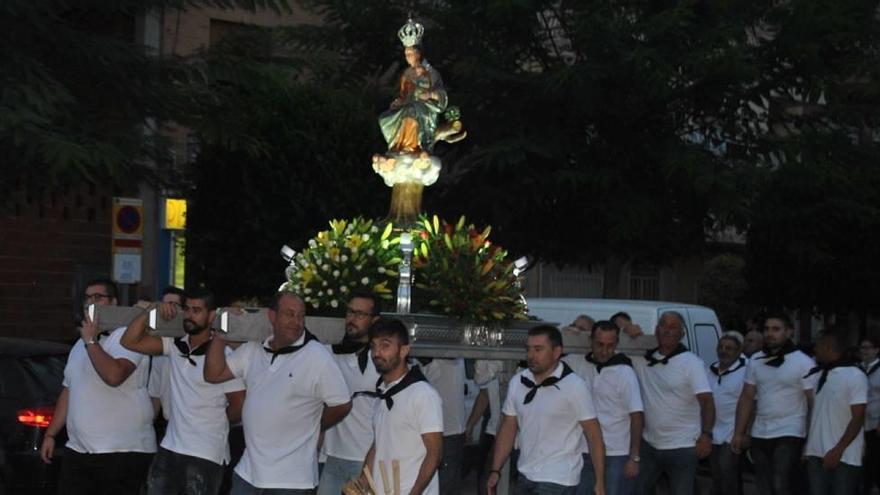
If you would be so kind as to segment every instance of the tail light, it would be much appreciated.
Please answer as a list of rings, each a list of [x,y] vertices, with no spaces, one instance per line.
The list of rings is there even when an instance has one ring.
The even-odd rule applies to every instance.
[[[17,416],[19,423],[29,426],[43,428],[48,427],[52,419],[54,412],[54,406],[46,406],[42,407],[30,408],[20,410],[17,412]]]

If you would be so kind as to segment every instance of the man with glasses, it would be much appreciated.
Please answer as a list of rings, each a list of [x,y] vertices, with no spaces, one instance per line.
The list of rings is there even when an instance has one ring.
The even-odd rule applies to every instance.
[[[168,356],[153,356],[151,360],[148,384],[148,391],[153,403],[154,409],[157,413],[161,409],[165,422],[170,421],[170,380],[168,370]],[[178,312],[182,311],[185,294],[183,290],[174,286],[167,286],[162,292],[160,302],[168,304]]]
[[[63,388],[56,404],[55,413],[46,431],[40,454],[45,463],[50,463],[55,449],[55,437],[66,424],[68,437],[58,484],[69,494],[136,494],[140,490],[156,446],[155,434],[152,426],[153,410],[146,388],[148,362],[143,355],[124,348],[119,342],[126,327],[119,328],[108,335],[100,332],[97,323],[86,316],[80,327],[80,338],[72,348],[64,372]],[[111,280],[98,279],[89,281],[83,294],[84,305],[117,305],[117,288]]]
[[[372,422],[376,399],[375,388],[380,376],[375,367],[369,348],[368,330],[379,318],[381,307],[379,298],[373,293],[355,293],[348,302],[345,320],[345,334],[341,343],[330,347],[332,355],[340,369],[352,395],[352,409],[344,419],[325,432],[322,454],[327,455],[318,490],[318,495],[338,495],[347,481],[359,475],[365,458],[373,442]]]

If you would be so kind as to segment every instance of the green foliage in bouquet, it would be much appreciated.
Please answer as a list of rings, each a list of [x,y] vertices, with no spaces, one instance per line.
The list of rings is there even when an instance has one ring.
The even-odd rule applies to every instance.
[[[316,236],[308,241],[308,245],[302,252],[295,254],[286,272],[288,282],[282,287],[300,294],[308,308],[322,314],[337,315],[344,313],[346,303],[352,292],[369,291],[376,293],[382,299],[391,300],[395,295],[391,290],[396,288],[397,270],[402,257],[398,248],[399,236],[392,235],[393,225],[389,223],[383,227],[371,220],[358,217],[351,220],[333,220],[329,222],[330,229],[318,232]]]
[[[417,224],[410,232],[414,243],[413,264],[414,284],[413,311],[441,314],[472,322],[498,322],[526,318],[520,288],[506,251],[488,241],[490,227],[479,233],[473,225],[466,225],[464,216],[455,225],[422,215]],[[311,312],[328,315],[342,315],[352,291],[372,291],[385,300],[394,300],[398,283],[398,269],[401,258],[399,232],[395,232],[391,222],[381,226],[374,221],[358,217],[351,220],[331,220],[329,230],[319,232],[302,252],[295,254],[286,272],[288,282],[282,287],[300,294]]]
[[[471,224],[467,224],[463,215],[455,225],[441,220],[435,215],[430,219],[423,214],[412,237],[416,240],[413,262],[416,289],[414,302],[429,305],[421,309],[462,319],[466,321],[491,323],[517,319],[525,319],[525,309],[522,302],[520,286],[514,273],[513,261],[508,260],[508,253],[488,240],[491,228],[487,226],[481,233]]]

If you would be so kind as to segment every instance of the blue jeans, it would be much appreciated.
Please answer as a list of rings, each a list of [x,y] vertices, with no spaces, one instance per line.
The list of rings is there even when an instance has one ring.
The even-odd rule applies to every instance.
[[[521,474],[518,478],[514,491],[514,495],[575,495],[577,486],[568,486],[547,482],[533,482]]]
[[[314,495],[314,489],[297,489],[275,488],[259,488],[252,485],[240,477],[237,473],[233,473],[232,487],[229,495]]]
[[[810,456],[806,461],[809,484],[810,495],[857,495],[862,475],[861,468],[840,462],[837,467],[829,470],[823,467],[821,458]]]
[[[201,458],[182,454],[160,447],[152,462],[147,479],[147,495],[158,495],[184,493],[188,495],[214,495],[218,493],[223,477],[223,465]]]
[[[664,473],[669,477],[670,493],[676,495],[688,495],[694,492],[698,460],[695,447],[661,450],[656,449],[647,442],[642,441],[641,460],[638,494],[648,495],[653,493],[659,479]]]
[[[750,450],[755,470],[755,479],[758,491],[762,495],[790,495],[794,493],[794,481],[797,477],[796,471],[803,451],[804,439],[797,437],[783,437],[768,439],[757,438],[753,437]]]
[[[605,491],[606,495],[633,495],[636,485],[636,479],[629,479],[624,477],[624,468],[629,458],[628,454],[620,456],[606,456],[605,461]],[[589,454],[583,454],[584,464],[581,473],[580,482],[577,489],[577,495],[593,495],[596,481],[595,471]]]
[[[342,492],[342,488],[346,482],[360,474],[364,462],[347,460],[331,456],[327,456],[321,476],[317,492],[317,495],[338,495]]]

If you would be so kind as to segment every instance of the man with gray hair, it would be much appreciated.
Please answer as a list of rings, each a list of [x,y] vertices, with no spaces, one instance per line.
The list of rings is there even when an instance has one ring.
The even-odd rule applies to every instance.
[[[647,351],[644,357],[635,357],[633,362],[642,387],[645,423],[641,454],[640,494],[651,494],[663,472],[669,476],[671,494],[693,493],[698,461],[711,453],[713,429],[715,421],[715,408],[703,361],[684,346],[681,342],[685,332],[686,321],[680,313],[669,311],[661,315],[655,331],[659,347]]]
[[[742,356],[743,337],[739,332],[729,331],[722,334],[717,346],[718,361],[708,367],[707,374],[715,405],[716,419],[712,437],[712,452],[710,456],[710,464],[713,482],[713,493],[717,495],[736,495],[740,494],[741,482],[739,464],[739,454],[732,451],[730,447],[735,425],[737,403],[744,383],[748,360]]]

